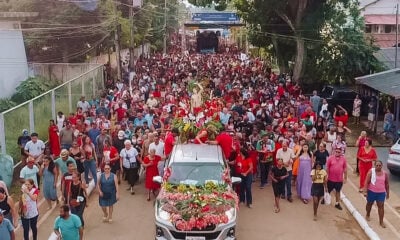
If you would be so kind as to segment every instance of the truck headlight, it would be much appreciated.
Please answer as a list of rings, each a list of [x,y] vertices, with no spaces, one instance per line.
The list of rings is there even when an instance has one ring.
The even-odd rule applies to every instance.
[[[235,217],[236,212],[234,208],[230,208],[229,210],[225,211],[226,216],[227,216],[229,221],[230,221],[236,217],[236,215]]]
[[[162,210],[161,207],[158,211],[158,216],[162,219],[166,221],[169,221],[170,217],[170,213],[167,213],[169,212]]]

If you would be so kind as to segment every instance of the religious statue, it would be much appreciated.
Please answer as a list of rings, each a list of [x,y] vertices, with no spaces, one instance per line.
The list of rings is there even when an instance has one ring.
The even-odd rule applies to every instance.
[[[202,105],[203,104],[202,99],[203,88],[200,83],[196,83],[194,84],[198,86],[196,87],[193,88],[193,93],[191,97],[191,112],[193,113],[195,108],[200,108]],[[199,90],[197,90],[197,87],[198,87]]]

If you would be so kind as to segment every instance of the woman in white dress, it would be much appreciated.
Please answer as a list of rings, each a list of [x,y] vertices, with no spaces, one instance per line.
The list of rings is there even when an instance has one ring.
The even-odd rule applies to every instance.
[[[335,126],[330,126],[329,131],[327,131],[324,137],[324,141],[326,142],[326,149],[330,155],[332,152],[332,142],[335,141],[337,137],[336,128]]]
[[[65,121],[65,117],[63,113],[60,111],[59,111],[56,118],[57,126],[60,131],[63,127]]]

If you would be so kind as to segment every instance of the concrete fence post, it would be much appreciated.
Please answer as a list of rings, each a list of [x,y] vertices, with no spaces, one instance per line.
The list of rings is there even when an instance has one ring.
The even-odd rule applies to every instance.
[[[5,129],[4,118],[4,114],[0,114],[0,132],[3,134],[0,134],[0,142],[1,152],[2,154],[6,154],[6,144]]]
[[[96,96],[96,77],[94,73],[94,72],[93,70],[92,79],[92,94],[91,92],[92,96],[90,97],[95,96]]]
[[[73,112],[72,111],[72,97],[71,86],[71,82],[68,82],[68,97],[69,109],[69,113]]]
[[[51,93],[51,104],[52,116],[52,120],[53,118],[56,122],[56,105],[55,90],[52,90]]]
[[[85,83],[88,79],[87,80],[87,76],[83,77],[82,76],[81,85],[82,89],[81,94],[81,96],[85,96],[86,95],[85,92]],[[89,75],[91,74],[90,72]]]
[[[34,113],[34,107],[32,99],[30,102],[29,100],[29,106],[28,104],[29,110],[29,121],[30,131],[31,133],[35,132],[35,128]]]

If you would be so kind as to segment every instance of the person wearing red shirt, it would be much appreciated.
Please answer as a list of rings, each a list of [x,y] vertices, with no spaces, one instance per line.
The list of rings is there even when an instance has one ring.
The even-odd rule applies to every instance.
[[[359,159],[359,171],[360,181],[359,186],[360,192],[362,192],[364,187],[365,182],[368,171],[372,168],[373,162],[374,162],[378,159],[377,154],[375,148],[372,147],[372,141],[369,137],[365,142],[363,147],[361,147],[357,154],[357,158]]]
[[[208,141],[205,143],[217,145],[215,144],[217,144],[221,146],[221,148],[226,160],[228,160],[231,155],[233,150],[234,150],[234,144],[232,136],[227,132],[223,132],[219,134],[218,134],[215,140],[213,141]]]
[[[252,202],[252,193],[251,188],[253,177],[253,164],[252,159],[248,157],[248,152],[243,148],[242,148],[236,159],[236,173],[240,176],[242,180],[240,186],[240,190],[239,195],[240,203],[244,203],[246,202],[247,207],[251,208]]]
[[[208,134],[207,129],[203,128],[204,129],[200,130],[194,140],[194,143],[197,144],[205,144],[208,138]]]
[[[258,94],[256,93],[254,93],[253,98],[249,100],[250,107],[253,109],[255,106],[256,105],[260,105],[260,102],[258,98]]]
[[[159,88],[157,84],[156,88],[152,93],[155,99],[156,98],[158,99],[161,98],[161,90],[160,92]]]
[[[279,141],[275,141],[275,146],[273,154],[273,162],[274,166],[277,166],[277,161],[276,154],[277,156],[277,151],[282,148],[282,143],[284,139],[281,137],[277,140]]]
[[[72,125],[76,125],[77,120],[77,116],[76,118],[75,113],[70,113],[70,116],[68,118],[68,122]]]
[[[70,186],[72,182],[72,174],[75,170],[76,172],[76,166],[74,162],[72,161],[68,161],[67,159],[67,165],[68,171],[62,176],[61,181],[61,185],[62,199],[65,204],[67,204],[69,200],[70,192]]]
[[[326,166],[328,175],[327,188],[329,195],[331,191],[335,190],[335,194],[336,200],[335,207],[340,210],[342,210],[342,208],[339,202],[340,202],[340,194],[343,184],[346,182],[347,178],[347,163],[346,159],[342,154],[342,150],[341,148],[337,148],[334,150],[336,154],[333,154],[329,157],[328,157]]]
[[[300,119],[301,117],[301,121],[302,120],[307,118],[308,115],[310,117],[310,121],[314,124],[317,119],[316,116],[315,112],[313,112],[311,107],[309,107],[311,106],[307,107],[305,111],[302,113]]]
[[[148,194],[147,201],[150,201],[150,193],[153,193],[154,196],[157,196],[156,191],[160,188],[160,184],[153,182],[153,177],[159,175],[158,167],[158,162],[161,161],[161,157],[159,155],[155,155],[155,151],[157,151],[153,148],[149,150],[149,155],[146,156],[143,160],[142,165],[146,168],[145,179],[145,186],[147,190],[148,188]]]
[[[280,97],[284,96],[285,90],[282,83],[279,83],[277,90],[278,96]]]
[[[119,183],[120,181],[120,173],[119,175],[120,167],[120,158],[118,152],[118,151],[115,147],[111,145],[111,142],[107,139],[104,140],[103,154],[102,165],[101,163],[102,168],[107,164],[109,164],[111,168],[111,172],[117,175],[118,179]]]
[[[337,108],[335,107],[333,115],[335,123],[337,124],[340,121],[342,121],[344,126],[347,126],[348,118],[348,114],[346,110],[346,109],[339,105],[337,106],[340,110],[339,109],[339,114],[337,114]]]
[[[166,159],[170,155],[176,142],[175,139],[179,134],[179,130],[176,128],[174,128],[170,131],[172,132],[168,132],[165,138],[164,143],[164,152]]]
[[[127,109],[123,107],[123,102],[120,101],[118,104],[118,108],[116,109],[115,110],[115,111],[117,115],[117,121],[120,122],[122,121],[125,116],[125,115],[127,111]]]

